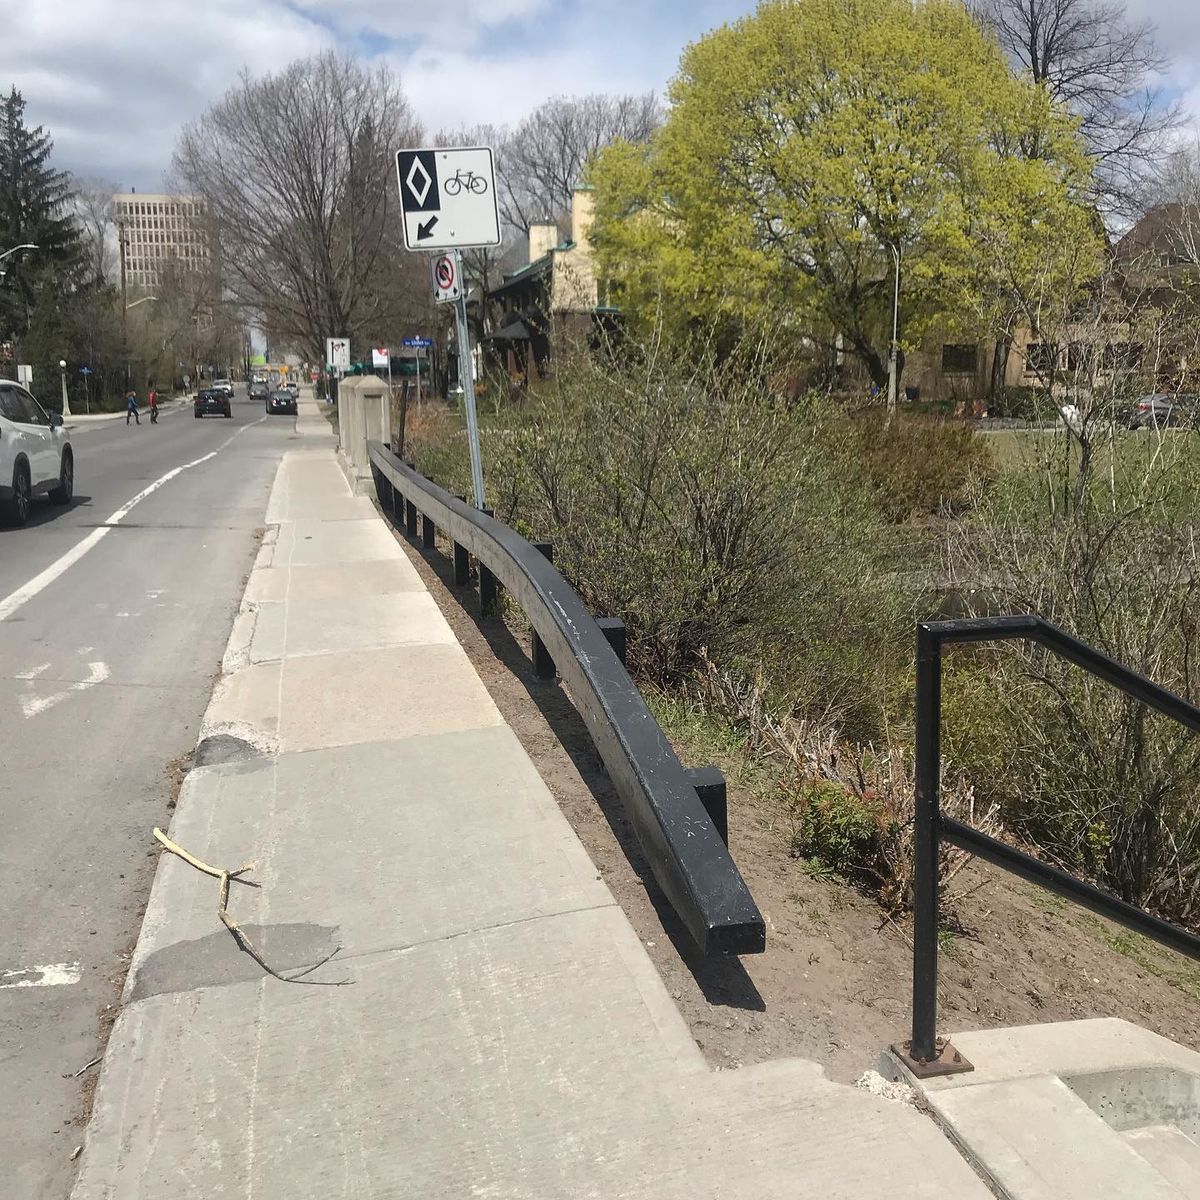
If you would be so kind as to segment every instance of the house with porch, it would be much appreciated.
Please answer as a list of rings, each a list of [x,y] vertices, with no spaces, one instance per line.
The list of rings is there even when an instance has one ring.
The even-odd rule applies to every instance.
[[[557,223],[548,221],[530,226],[528,264],[506,275],[500,285],[488,291],[487,302],[493,313],[493,333],[486,339],[491,360],[502,365],[512,380],[530,383],[545,377],[551,369],[554,350],[575,341],[588,345],[615,321],[616,309],[600,303],[600,292],[589,235],[594,216],[593,190],[580,186],[573,191],[570,218],[570,235],[564,238]]]

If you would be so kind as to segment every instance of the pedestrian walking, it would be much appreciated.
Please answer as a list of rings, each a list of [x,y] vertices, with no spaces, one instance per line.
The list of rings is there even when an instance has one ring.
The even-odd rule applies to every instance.
[[[128,393],[127,398],[126,425],[130,424],[130,417],[132,416],[137,424],[140,425],[140,418],[138,409],[136,392],[131,389]]]
[[[158,417],[158,407],[156,386],[152,383],[149,388],[148,401],[150,412],[150,420],[151,424],[157,423]]]

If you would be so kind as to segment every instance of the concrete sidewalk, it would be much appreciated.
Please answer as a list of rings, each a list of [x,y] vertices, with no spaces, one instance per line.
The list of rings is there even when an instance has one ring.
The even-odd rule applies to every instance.
[[[217,882],[172,855],[163,855],[101,1077],[74,1197],[84,1200],[201,1196],[446,1198],[604,1198],[986,1198],[989,1194],[931,1120],[910,1108],[827,1082],[816,1065],[796,1060],[719,1073],[710,1071],[639,941],[511,730],[507,727],[414,568],[367,499],[351,496],[315,403],[303,400],[298,424],[311,436],[281,464],[267,515],[269,526],[203,730],[199,761],[184,785],[170,833],[189,852],[227,869],[254,860],[258,890],[234,884],[230,910],[271,965],[288,973],[340,952],[299,984],[268,978],[217,921]]]

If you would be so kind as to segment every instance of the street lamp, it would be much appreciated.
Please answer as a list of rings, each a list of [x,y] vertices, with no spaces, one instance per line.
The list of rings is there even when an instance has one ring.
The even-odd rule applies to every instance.
[[[39,248],[37,244],[25,243],[16,246],[0,254],[0,261],[17,252],[23,250],[35,250]]]
[[[64,419],[72,415],[70,410],[67,385],[66,370],[67,363],[64,359],[60,359],[59,363],[61,376],[62,402],[62,414]]]

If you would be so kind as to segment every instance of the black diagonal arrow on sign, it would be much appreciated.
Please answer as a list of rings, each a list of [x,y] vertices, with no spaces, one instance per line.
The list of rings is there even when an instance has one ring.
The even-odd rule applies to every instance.
[[[417,232],[417,240],[423,240],[429,238],[432,234],[434,228],[438,223],[439,219],[437,215],[433,215],[425,223],[418,223]]]

